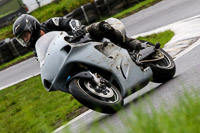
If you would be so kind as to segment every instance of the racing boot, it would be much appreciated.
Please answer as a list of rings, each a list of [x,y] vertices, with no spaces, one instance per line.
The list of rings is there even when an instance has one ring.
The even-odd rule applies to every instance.
[[[91,38],[97,41],[101,41],[104,37],[104,33],[102,32],[98,29],[98,24],[100,23],[96,22],[98,23],[94,23],[90,25],[85,28],[86,30],[86,32],[88,32]]]
[[[124,44],[124,48],[128,50],[130,52],[134,51],[139,52],[141,50],[142,46],[140,41],[138,40],[126,37],[126,42]]]
[[[94,23],[87,27],[86,29],[90,35],[94,40],[100,41],[104,38],[106,38],[110,40],[112,42],[123,48],[127,49],[129,51],[134,51],[132,50],[139,51],[141,48],[141,42],[137,40],[130,38],[129,38],[125,35],[116,29],[115,29],[107,22],[104,21],[100,22]]]

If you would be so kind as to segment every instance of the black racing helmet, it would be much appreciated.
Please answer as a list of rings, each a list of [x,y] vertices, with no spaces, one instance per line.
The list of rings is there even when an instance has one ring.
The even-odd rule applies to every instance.
[[[19,43],[24,47],[30,47],[34,48],[35,46],[36,41],[38,40],[40,36],[41,26],[39,21],[34,17],[30,15],[26,14],[22,14],[14,23],[13,28],[13,33]],[[24,40],[24,34],[26,33],[29,32],[31,36],[30,36],[29,40]]]

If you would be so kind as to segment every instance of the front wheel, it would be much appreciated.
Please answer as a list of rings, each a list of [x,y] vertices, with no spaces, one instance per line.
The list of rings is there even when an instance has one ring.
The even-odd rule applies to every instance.
[[[123,99],[120,93],[117,88],[108,82],[104,79],[103,78],[104,82],[102,82],[100,87],[95,84],[94,81],[87,79],[82,78],[78,78],[73,80],[72,80],[69,86],[70,93],[71,93],[73,97],[74,97],[81,103],[87,107],[96,111],[104,113],[114,113],[122,108],[123,104]]]

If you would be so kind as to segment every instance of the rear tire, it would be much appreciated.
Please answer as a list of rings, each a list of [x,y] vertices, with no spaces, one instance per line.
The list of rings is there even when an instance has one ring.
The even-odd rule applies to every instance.
[[[82,78],[78,78],[80,79],[76,79],[72,80],[69,86],[69,90],[72,95],[73,96],[81,103],[87,107],[94,110],[98,112],[107,113],[112,114],[110,113],[114,113],[119,110],[123,107],[123,99],[120,93],[116,87],[109,83],[109,86],[105,87],[113,94],[109,93],[108,94],[108,95],[101,94],[96,92],[95,91],[92,87],[93,81],[91,80],[86,79]]]
[[[174,61],[170,55],[161,48],[159,48],[160,52],[164,55],[164,58],[158,61],[153,62],[149,62],[148,65],[152,69],[153,73],[153,77],[152,82],[161,83],[165,82],[171,79],[172,79],[175,74],[176,70],[176,67]],[[150,46],[155,46],[155,45],[149,42],[146,44],[152,45]],[[143,40],[142,42],[144,42]]]

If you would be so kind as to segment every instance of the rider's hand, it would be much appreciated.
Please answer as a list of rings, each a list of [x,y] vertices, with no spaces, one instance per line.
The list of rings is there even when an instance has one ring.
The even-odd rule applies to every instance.
[[[85,31],[81,28],[77,29],[72,31],[73,35],[75,38],[82,37],[85,33]]]
[[[83,36],[85,33],[83,29],[84,29],[83,26],[82,26],[80,21],[79,20],[71,19],[71,22],[70,20],[69,24],[71,28],[72,34],[74,37],[74,38],[78,38]]]

